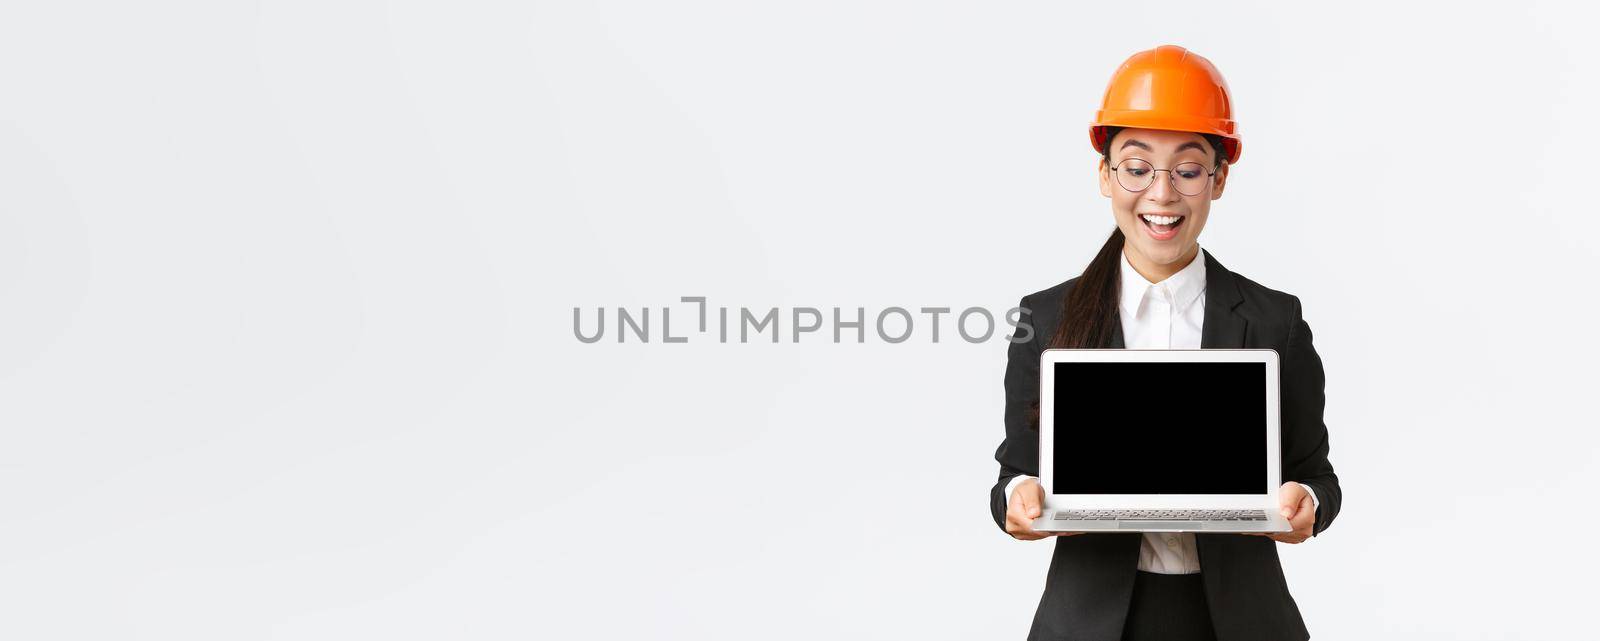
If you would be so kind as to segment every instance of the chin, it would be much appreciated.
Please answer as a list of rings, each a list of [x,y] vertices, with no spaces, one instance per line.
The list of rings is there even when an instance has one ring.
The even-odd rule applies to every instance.
[[[1172,242],[1154,243],[1142,243],[1139,247],[1147,259],[1156,263],[1166,265],[1175,263],[1182,258],[1190,243],[1181,243],[1175,238]]]
[[[1168,263],[1173,263],[1182,259],[1187,252],[1187,248],[1193,245],[1190,243],[1185,243],[1180,246],[1171,246],[1162,250],[1161,258]]]

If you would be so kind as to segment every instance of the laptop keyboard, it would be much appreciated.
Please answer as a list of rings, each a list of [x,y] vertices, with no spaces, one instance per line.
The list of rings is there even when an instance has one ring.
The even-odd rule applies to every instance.
[[[1265,510],[1222,510],[1200,509],[1172,509],[1168,510],[1075,510],[1057,511],[1053,520],[1167,520],[1246,521],[1267,521]]]

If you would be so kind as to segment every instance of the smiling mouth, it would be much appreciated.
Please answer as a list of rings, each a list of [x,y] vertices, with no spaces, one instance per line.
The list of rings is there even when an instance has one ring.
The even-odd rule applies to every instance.
[[[1166,235],[1171,233],[1184,224],[1188,216],[1165,216],[1145,214],[1136,215],[1145,227],[1157,235]]]

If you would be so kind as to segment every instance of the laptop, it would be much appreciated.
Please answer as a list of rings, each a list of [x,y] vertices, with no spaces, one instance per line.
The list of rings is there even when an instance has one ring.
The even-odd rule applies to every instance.
[[[1046,501],[1032,527],[1038,531],[1133,532],[1287,532],[1293,529],[1279,513],[1278,489],[1281,485],[1279,355],[1272,349],[1049,349],[1041,355],[1040,478]]]

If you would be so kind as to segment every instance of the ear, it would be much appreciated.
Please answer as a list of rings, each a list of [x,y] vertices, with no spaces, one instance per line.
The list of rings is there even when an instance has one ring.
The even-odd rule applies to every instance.
[[[1224,160],[1217,169],[1216,173],[1213,177],[1215,183],[1211,199],[1216,200],[1221,198],[1224,192],[1229,169],[1228,163]]]
[[[1098,164],[1098,178],[1100,193],[1105,197],[1109,198],[1113,195],[1109,164],[1103,155]]]

